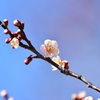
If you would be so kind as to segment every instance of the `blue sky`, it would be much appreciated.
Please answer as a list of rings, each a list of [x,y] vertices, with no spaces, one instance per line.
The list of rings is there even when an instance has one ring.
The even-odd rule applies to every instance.
[[[100,87],[100,65],[99,67],[100,59],[100,0],[27,0],[1,0],[0,3],[1,8],[0,11],[0,20],[3,21],[6,17],[9,21],[9,28],[13,32],[17,30],[17,28],[13,26],[13,20],[18,19],[21,21],[25,22],[25,27],[24,31],[25,31],[27,36],[31,41],[32,43],[41,54],[40,46],[44,41],[46,39],[52,39],[57,41],[59,46],[60,52],[59,56],[63,59],[69,60],[69,66],[71,71],[81,74],[94,84]],[[76,79],[62,74],[58,71],[54,72],[51,71],[51,65],[46,62],[39,59],[35,59],[27,66],[22,62],[31,54],[31,52],[20,47],[17,50],[11,49],[10,45],[4,43],[5,39],[10,36],[2,34],[4,29],[0,28],[0,45],[1,49],[0,56],[0,83],[0,90],[5,89],[10,93],[8,94],[16,99],[14,100],[71,100],[71,95],[78,92],[82,91],[86,91],[87,95],[91,95],[96,99],[100,97],[99,93],[93,90],[88,88],[85,84]],[[0,100],[4,100],[1,98],[0,96]]]

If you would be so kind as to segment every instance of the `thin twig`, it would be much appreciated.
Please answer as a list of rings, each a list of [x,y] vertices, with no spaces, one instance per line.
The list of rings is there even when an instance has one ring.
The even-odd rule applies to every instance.
[[[3,29],[8,29],[7,25],[6,27],[0,20],[0,24]],[[13,34],[11,33],[9,33],[10,37],[13,37]]]
[[[100,92],[100,88],[94,85],[86,79],[81,75],[79,75],[67,69],[65,69],[59,66],[58,64],[51,60],[51,58],[47,57],[45,57],[37,51],[30,41],[27,39],[29,38],[27,38],[25,33],[21,27],[18,28],[22,31],[23,35],[23,40],[25,40],[28,45],[26,45],[21,42],[19,43],[21,44],[19,44],[22,48],[27,49],[31,51],[37,55],[32,57],[33,58],[39,58],[44,60],[49,63],[53,65],[61,71],[61,73],[62,73],[68,76],[71,76],[83,82],[84,83],[90,88],[99,92]],[[0,26],[1,24],[2,28],[6,29],[7,27],[4,26],[0,20]]]
[[[80,80],[85,83],[88,87],[97,91],[100,92],[100,88],[96,86],[90,82],[81,75],[80,75],[68,70],[67,70],[63,73],[70,76],[71,76]]]

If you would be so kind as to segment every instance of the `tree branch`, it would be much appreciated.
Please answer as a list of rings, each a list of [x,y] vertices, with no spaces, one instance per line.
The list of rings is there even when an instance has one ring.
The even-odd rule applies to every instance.
[[[60,67],[58,64],[51,60],[51,58],[47,57],[45,57],[37,51],[30,41],[27,39],[29,38],[27,38],[25,33],[21,27],[19,27],[19,28],[23,34],[23,38],[21,38],[25,41],[27,41],[25,42],[29,45],[23,44],[24,43],[20,42],[19,46],[25,49],[27,49],[31,51],[37,55],[32,57],[33,58],[37,58],[42,59],[51,64],[52,65],[53,65],[60,70],[60,72],[68,76],[74,77],[75,78],[83,82],[84,83],[90,88],[99,92],[100,92],[100,88],[98,87],[97,87],[90,82],[81,75],[79,75],[67,69]],[[1,21],[0,20],[0,24],[3,29],[7,29],[9,28],[5,27],[4,23],[3,25]]]

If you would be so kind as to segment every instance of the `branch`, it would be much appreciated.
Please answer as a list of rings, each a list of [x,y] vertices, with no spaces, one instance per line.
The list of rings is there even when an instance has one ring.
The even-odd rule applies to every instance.
[[[70,76],[71,76],[78,79],[79,80],[80,80],[85,83],[88,87],[97,91],[100,92],[100,88],[96,86],[90,82],[81,75],[75,73],[71,71],[68,70],[63,73]]]
[[[53,61],[52,62],[51,58],[47,57],[45,57],[36,50],[35,48],[26,36],[25,31],[24,33],[22,26],[21,28],[21,23],[19,27],[18,25],[18,27],[21,31],[23,35],[22,34],[22,38],[25,42],[26,40],[27,45],[22,43],[21,41],[19,44],[19,46],[25,49],[27,49],[31,51],[37,55],[35,56],[29,56],[32,58],[37,58],[42,59],[51,64],[52,65],[53,65],[60,70],[60,72],[68,76],[74,77],[75,78],[83,82],[84,83],[90,88],[97,91],[98,92],[100,92],[100,88],[94,85],[86,79],[81,75],[79,75],[69,70],[70,69],[63,68]],[[3,29],[9,29],[3,24],[0,20],[0,24]]]
[[[100,92],[100,88],[96,86],[90,82],[81,75],[75,73],[67,69],[64,69],[54,62],[49,58],[44,58],[46,57],[42,58],[37,56],[33,58],[40,58],[44,60],[53,65],[60,70],[60,72],[68,76],[68,75],[77,79],[83,82],[84,83],[90,88],[99,92]]]
[[[21,47],[25,49],[31,50],[30,49],[30,47],[29,46],[24,44],[21,42],[19,44],[20,48]]]

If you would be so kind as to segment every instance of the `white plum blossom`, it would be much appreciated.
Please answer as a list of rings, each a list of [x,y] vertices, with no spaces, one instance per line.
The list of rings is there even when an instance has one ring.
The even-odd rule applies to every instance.
[[[19,40],[15,37],[9,42],[11,43],[11,47],[15,49],[17,49],[19,45]]]
[[[57,55],[59,53],[58,44],[55,40],[46,39],[44,42],[44,44],[42,44],[40,48],[42,52],[47,56],[45,57],[51,57]]]
[[[68,61],[64,60],[62,61],[60,57],[58,56],[54,57],[53,56],[52,61],[53,61],[63,68],[64,68],[66,63],[68,63]],[[56,67],[52,65],[52,71],[55,71],[59,69],[57,68]]]
[[[87,96],[87,98],[86,96],[84,100],[94,100],[93,97],[89,96]]]

